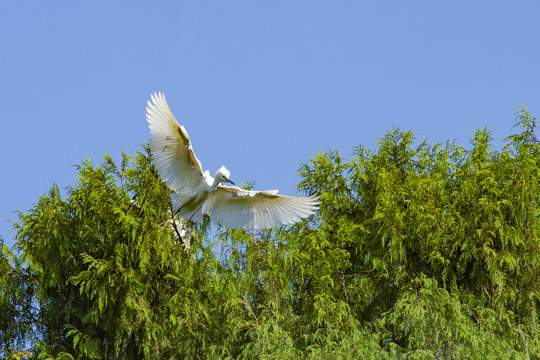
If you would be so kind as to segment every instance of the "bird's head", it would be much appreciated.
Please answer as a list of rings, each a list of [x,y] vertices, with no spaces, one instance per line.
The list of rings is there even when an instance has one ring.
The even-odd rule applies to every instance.
[[[215,175],[215,177],[218,181],[219,182],[227,182],[232,184],[235,185],[235,183],[229,179],[230,175],[230,171],[228,170],[223,166],[220,168],[219,168]]]

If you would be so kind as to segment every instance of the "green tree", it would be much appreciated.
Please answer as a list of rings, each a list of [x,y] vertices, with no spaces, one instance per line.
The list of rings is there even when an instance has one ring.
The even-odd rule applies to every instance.
[[[180,351],[196,353],[199,349],[198,338],[190,327],[206,316],[198,299],[206,296],[208,256],[202,246],[202,235],[208,224],[198,227],[171,221],[167,189],[159,180],[150,165],[148,153],[139,153],[132,158],[124,154],[119,168],[108,155],[99,167],[87,161],[78,167],[79,178],[77,183],[67,189],[67,196],[63,198],[58,187],[53,185],[48,194],[40,198],[29,214],[20,214],[17,226],[18,247],[22,252],[22,259],[30,268],[37,284],[36,289],[39,306],[37,327],[41,340],[35,349],[45,357],[105,358],[165,358]]]
[[[327,278],[327,291],[314,290],[332,297],[335,306],[341,305],[363,324],[370,324],[382,338],[379,344],[386,351],[396,350],[412,358],[538,358],[540,354],[538,330],[540,251],[538,238],[540,147],[534,135],[534,119],[524,110],[518,113],[517,123],[525,132],[509,137],[510,142],[500,151],[492,151],[490,133],[479,129],[471,140],[471,149],[465,149],[452,143],[413,146],[413,134],[394,129],[379,141],[379,148],[376,152],[357,147],[352,160],[346,164],[336,151],[321,153],[302,169],[302,189],[322,194],[323,204],[318,214],[320,225],[317,239],[305,248],[314,254],[309,264],[313,269],[312,286],[322,286]],[[332,266],[328,266],[328,257],[332,257]],[[316,271],[326,266],[318,277]],[[314,302],[315,296],[304,296]]]
[[[539,294],[540,252],[539,231],[540,145],[535,134],[536,123],[525,108],[517,112],[516,125],[522,132],[510,136],[502,149],[494,151],[490,134],[486,129],[475,132],[468,149],[452,143],[416,143],[412,132],[393,129],[380,139],[376,150],[357,146],[348,161],[336,151],[322,151],[300,168],[300,191],[321,196],[322,206],[315,216],[293,226],[269,230],[211,228],[209,222],[199,225],[175,219],[171,214],[168,190],[156,175],[147,146],[133,157],[124,154],[118,166],[108,155],[98,167],[87,161],[78,167],[79,180],[64,193],[55,184],[28,213],[20,213],[16,228],[20,258],[4,250],[6,273],[15,273],[26,292],[17,293],[15,287],[3,287],[3,299],[12,296],[28,310],[1,314],[26,320],[22,328],[6,327],[4,353],[13,354],[27,342],[40,358],[71,359],[191,358],[210,359],[351,359],[461,359],[540,358]]]
[[[5,245],[2,238],[0,236],[0,348],[0,357],[7,358],[18,353],[22,354],[22,350],[25,346],[27,341],[32,339],[32,329],[33,323],[32,315],[34,310],[32,306],[33,290],[32,284],[29,280],[28,273],[14,253]]]

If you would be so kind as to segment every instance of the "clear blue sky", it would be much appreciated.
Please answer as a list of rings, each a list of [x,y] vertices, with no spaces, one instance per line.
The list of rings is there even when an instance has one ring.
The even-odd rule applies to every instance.
[[[476,129],[487,126],[498,141],[510,134],[516,105],[526,104],[535,115],[540,115],[540,1],[443,2],[429,1],[190,1],[124,1],[46,1],[38,2],[4,1],[0,13],[0,71],[1,139],[0,234],[10,246],[14,243],[14,234],[7,220],[15,218],[14,210],[26,211],[55,181],[61,188],[73,184],[76,177],[73,165],[87,158],[100,162],[104,152],[118,159],[122,151],[135,152],[149,139],[144,107],[151,91],[164,91],[175,116],[187,128],[204,168],[213,172],[225,164],[236,182],[255,181],[257,189],[277,188],[284,194],[295,193],[299,163],[308,161],[317,150],[334,148],[346,155],[359,143],[374,149],[377,139],[393,126],[415,131],[420,139],[439,141],[456,138],[463,145]]]

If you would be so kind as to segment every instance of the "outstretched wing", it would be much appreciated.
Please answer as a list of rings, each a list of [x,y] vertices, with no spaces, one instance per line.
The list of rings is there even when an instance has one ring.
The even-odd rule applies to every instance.
[[[166,183],[169,188],[176,192],[174,202],[175,211],[181,205],[186,197],[196,186],[200,181],[203,175],[200,162],[195,155],[188,135],[184,127],[179,125],[172,113],[166,101],[164,94],[160,93],[153,93],[146,109],[146,117],[149,124],[150,132],[150,142],[154,163],[160,176]]]
[[[220,185],[211,195],[203,207],[202,212],[208,214],[213,221],[220,222],[226,227],[237,228],[266,228],[289,224],[296,222],[313,214],[318,208],[318,197],[313,196],[309,197],[296,197],[277,195],[278,190],[258,191],[244,190],[238,187]]]

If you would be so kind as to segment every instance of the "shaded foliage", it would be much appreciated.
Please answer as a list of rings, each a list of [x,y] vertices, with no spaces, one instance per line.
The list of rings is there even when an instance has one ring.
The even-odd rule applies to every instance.
[[[0,236],[0,348],[0,353],[6,357],[24,356],[23,352],[15,352],[19,349],[23,349],[27,341],[33,340],[32,326],[34,325],[32,301],[33,295],[33,284],[28,281],[29,274],[26,268],[21,265],[19,260],[16,256],[4,243]]]
[[[383,359],[540,358],[539,291],[540,258],[539,217],[540,145],[535,134],[536,123],[525,108],[517,112],[516,125],[522,132],[510,136],[501,151],[492,149],[490,133],[486,129],[475,132],[467,149],[452,142],[416,145],[413,133],[394,129],[380,139],[376,151],[357,146],[348,161],[336,151],[322,151],[300,168],[300,191],[321,196],[322,205],[316,216],[293,226],[270,230],[225,229],[175,220],[170,210],[169,191],[155,174],[147,148],[133,156],[124,155],[118,166],[108,155],[99,167],[87,161],[78,167],[79,180],[63,194],[55,184],[28,213],[20,213],[16,227],[19,258],[4,248],[2,263],[2,316],[8,325],[1,328],[2,354],[12,357],[27,346],[36,357],[46,359],[217,358],[240,359]]]

